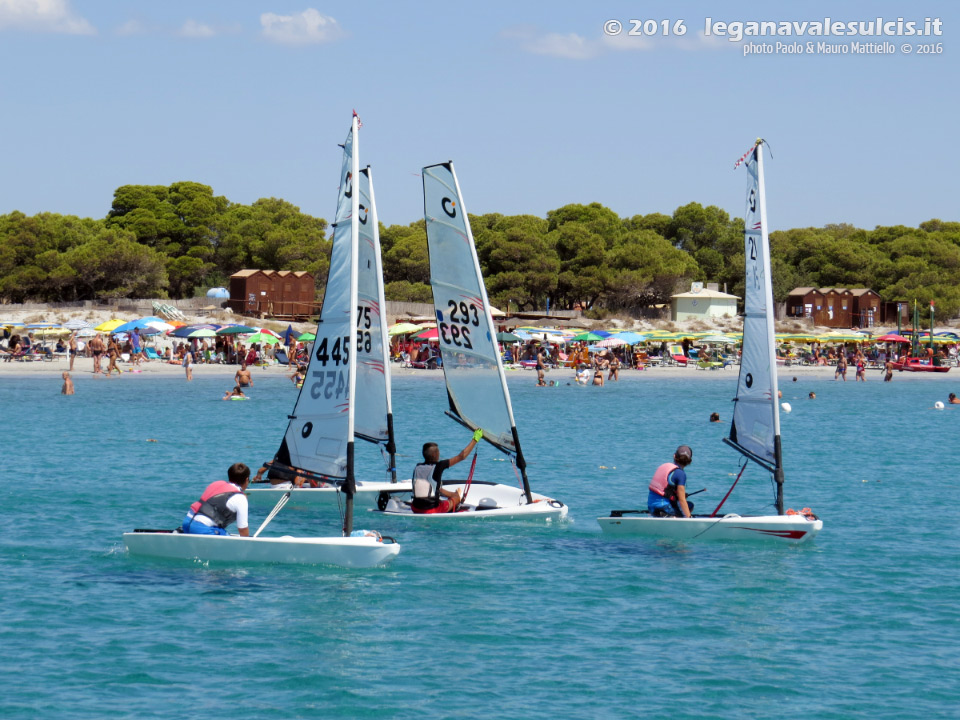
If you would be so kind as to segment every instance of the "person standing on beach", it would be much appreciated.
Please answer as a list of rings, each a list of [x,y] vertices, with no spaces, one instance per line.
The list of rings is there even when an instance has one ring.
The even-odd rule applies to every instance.
[[[546,357],[542,347],[543,346],[537,348],[536,360],[537,382],[537,386],[545,386],[545,367]]]
[[[856,360],[856,370],[855,381],[860,381],[865,382],[865,359],[861,356]]]
[[[834,381],[841,376],[844,382],[846,381],[847,363],[844,352],[840,352],[838,355]]]
[[[104,344],[99,334],[97,334],[89,341],[88,346],[91,352],[93,359],[93,374],[101,374],[101,360],[104,349]]]
[[[615,352],[612,355],[608,365],[609,371],[607,380],[619,381],[619,377],[620,361]]]
[[[74,363],[77,352],[77,345],[76,334],[74,331],[71,335],[68,341],[69,367],[69,372],[73,372]]]
[[[181,532],[192,534],[227,535],[226,528],[236,521],[239,536],[249,537],[248,516],[248,501],[244,494],[249,483],[250,475],[250,468],[242,463],[236,463],[228,468],[228,481],[216,481],[207,486],[200,499],[192,504],[182,523]]]
[[[687,501],[685,487],[687,479],[685,469],[692,461],[692,449],[686,445],[682,445],[677,448],[672,463],[664,463],[657,468],[648,488],[648,510],[653,517],[692,517],[693,503]]]
[[[114,337],[111,336],[107,353],[109,360],[108,367],[105,374],[109,377],[114,369],[118,374],[122,374],[123,371],[118,367],[117,362],[120,352],[119,346]]]

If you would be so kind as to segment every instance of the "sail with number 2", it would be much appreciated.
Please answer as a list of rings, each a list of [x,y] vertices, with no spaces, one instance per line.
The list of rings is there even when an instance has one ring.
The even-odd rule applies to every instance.
[[[734,513],[719,514],[746,468],[746,462],[733,484],[711,514],[683,516],[682,508],[675,513],[651,514],[650,509],[613,510],[608,517],[597,518],[603,532],[614,535],[634,535],[682,540],[722,540],[810,542],[822,528],[823,523],[808,507],[799,512],[784,511],[783,489],[784,477],[781,447],[774,327],[772,283],[763,168],[763,140],[758,141],[737,163],[745,162],[748,173],[748,184],[744,242],[745,266],[744,318],[742,354],[730,435],[723,441],[774,475],[776,515],[741,515]]]
[[[745,224],[745,280],[742,358],[730,434],[725,441],[744,455],[774,473],[777,486],[777,513],[783,515],[783,475],[780,442],[780,426],[773,311],[773,301],[763,168],[762,143],[758,143],[748,154],[745,162],[749,179]]]
[[[449,403],[448,415],[471,430],[482,430],[484,439],[511,457],[520,478],[520,488],[488,481],[473,481],[472,469],[468,481],[443,479],[444,489],[460,498],[454,512],[416,513],[410,503],[394,497],[392,492],[383,492],[377,504],[384,514],[415,516],[429,522],[454,522],[469,518],[544,519],[563,518],[568,509],[561,501],[531,492],[496,337],[490,306],[460,189],[451,162],[423,168],[424,206],[432,288],[440,349]],[[471,483],[478,488],[470,495]]]

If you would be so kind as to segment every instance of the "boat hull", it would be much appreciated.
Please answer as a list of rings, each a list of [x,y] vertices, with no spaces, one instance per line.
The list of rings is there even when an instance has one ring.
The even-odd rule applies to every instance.
[[[516,487],[488,482],[473,482],[470,487],[463,509],[455,513],[438,513],[422,514],[414,513],[406,503],[396,497],[391,497],[384,510],[371,511],[385,516],[412,517],[425,522],[455,523],[460,521],[501,520],[552,520],[565,518],[569,509],[563,502],[535,493],[531,493],[534,503],[527,503],[523,491]],[[458,490],[463,494],[465,483],[445,483],[444,490],[454,491]]]
[[[288,505],[292,507],[308,507],[342,503],[345,499],[337,487],[321,488],[298,488],[278,489],[270,486],[258,487],[249,486],[246,492],[249,502],[257,507],[275,505],[288,491],[291,495]],[[359,506],[374,506],[380,491],[397,492],[411,492],[411,482],[407,480],[402,482],[365,482],[357,481],[357,491],[354,496],[355,504]]]
[[[932,365],[929,360],[918,358],[903,358],[892,363],[893,369],[901,371],[914,372],[933,372],[944,373],[950,370],[950,365]]]
[[[400,552],[398,543],[382,542],[372,537],[328,537],[296,538],[288,536],[275,538],[205,535],[148,531],[123,534],[124,543],[130,555],[222,563],[251,564],[267,563],[305,565],[332,565],[349,568],[371,568],[387,564]]]
[[[601,517],[597,519],[604,534],[615,536],[646,537],[676,540],[721,540],[759,542],[794,543],[798,544],[812,541],[823,526],[822,520],[810,520],[802,515],[764,516],[741,516],[733,514],[722,517],[658,518],[647,515],[626,515],[622,517]]]

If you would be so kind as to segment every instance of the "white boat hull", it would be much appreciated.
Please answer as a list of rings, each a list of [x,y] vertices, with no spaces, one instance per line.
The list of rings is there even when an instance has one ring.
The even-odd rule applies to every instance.
[[[371,537],[328,537],[296,538],[288,536],[275,538],[205,535],[147,531],[126,533],[122,536],[129,554],[174,559],[246,564],[267,563],[306,565],[332,565],[350,568],[371,568],[388,563],[400,552],[398,543],[383,542]]]
[[[528,503],[522,490],[516,487],[500,484],[484,482],[471,484],[463,508],[456,513],[432,513],[426,514],[414,513],[408,504],[398,497],[391,497],[384,510],[373,510],[378,514],[403,517],[414,517],[429,522],[455,522],[463,520],[517,519],[534,520],[550,520],[565,518],[569,509],[563,502],[535,493],[531,493],[534,503]],[[463,495],[465,483],[444,483],[443,488],[450,491],[460,490]]]
[[[319,488],[308,487],[280,489],[266,485],[255,487],[251,485],[246,492],[249,502],[258,506],[274,506],[287,491],[291,495],[288,505],[292,507],[319,506],[344,502],[344,497],[337,487]],[[357,490],[354,496],[355,504],[361,506],[374,506],[380,491],[397,491],[410,492],[412,488],[410,480],[395,483],[389,482],[356,482]]]
[[[722,517],[660,518],[643,515],[625,515],[621,517],[601,517],[597,519],[603,533],[614,536],[626,536],[678,540],[720,540],[801,543],[811,542],[823,526],[822,520],[809,520],[804,515],[764,516],[742,516],[731,514]]]

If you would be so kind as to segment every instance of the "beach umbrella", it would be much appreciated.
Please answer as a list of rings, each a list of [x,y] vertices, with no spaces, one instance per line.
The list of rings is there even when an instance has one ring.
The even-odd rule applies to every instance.
[[[625,340],[614,335],[596,343],[596,347],[605,348],[620,346],[628,344]]]
[[[603,340],[605,337],[593,332],[585,332],[577,335],[572,338],[573,341],[584,342],[591,342],[591,343]]]
[[[874,340],[877,342],[884,342],[907,343],[912,341],[908,338],[904,337],[895,333],[889,333],[879,337]]]
[[[626,331],[622,332],[616,333],[611,337],[623,340],[625,344],[632,345],[647,341],[648,337],[645,335],[630,331]]]
[[[246,341],[251,344],[257,343],[264,344],[277,344],[281,342],[280,338],[274,334],[270,334],[264,331],[261,331],[247,337]]]
[[[2,323],[3,326],[9,328],[21,328],[26,325],[22,322],[14,322],[6,322]]]
[[[437,328],[429,328],[416,333],[413,337],[414,339],[421,340],[434,340],[438,339],[438,332]]]
[[[94,327],[99,332],[108,333],[113,331],[118,327],[124,324],[124,321],[119,319],[112,319]]]
[[[153,332],[168,332],[176,327],[163,321],[149,321],[142,329],[148,334],[153,334]]]
[[[225,335],[246,334],[258,332],[257,328],[255,328],[243,325],[228,325],[216,330],[216,335]]]
[[[422,325],[405,322],[399,322],[388,328],[388,334],[391,336],[411,333],[423,329]]]
[[[171,336],[181,338],[186,338],[191,337],[191,333],[197,330],[206,329],[213,331],[214,336],[218,326],[209,324],[201,324],[199,325],[191,325],[179,327],[167,334]]]
[[[302,342],[306,342],[315,341],[316,337],[315,333],[309,332],[304,332],[298,337],[298,341]]]
[[[91,323],[86,320],[74,318],[75,319],[68,320],[63,326],[70,330],[82,330],[80,329],[91,327]]]
[[[34,335],[40,337],[65,335],[70,334],[72,331],[66,328],[59,326],[52,327],[42,327],[31,331]]]
[[[291,337],[294,339],[299,339],[300,333],[294,330],[291,325],[288,324],[288,328],[286,329],[281,337],[285,345],[290,345]]]
[[[200,338],[211,338],[216,337],[216,332],[212,329],[203,327],[192,330],[188,335],[182,336],[189,339]]]
[[[85,338],[92,337],[98,334],[96,330],[92,327],[87,327],[77,330],[76,333],[78,338]]]
[[[518,336],[509,332],[499,332],[496,337],[498,342],[505,343],[520,342],[523,340]]]
[[[715,334],[717,335],[708,335],[704,337],[698,338],[698,342],[712,344],[734,344],[738,341],[736,339],[725,335]]]

